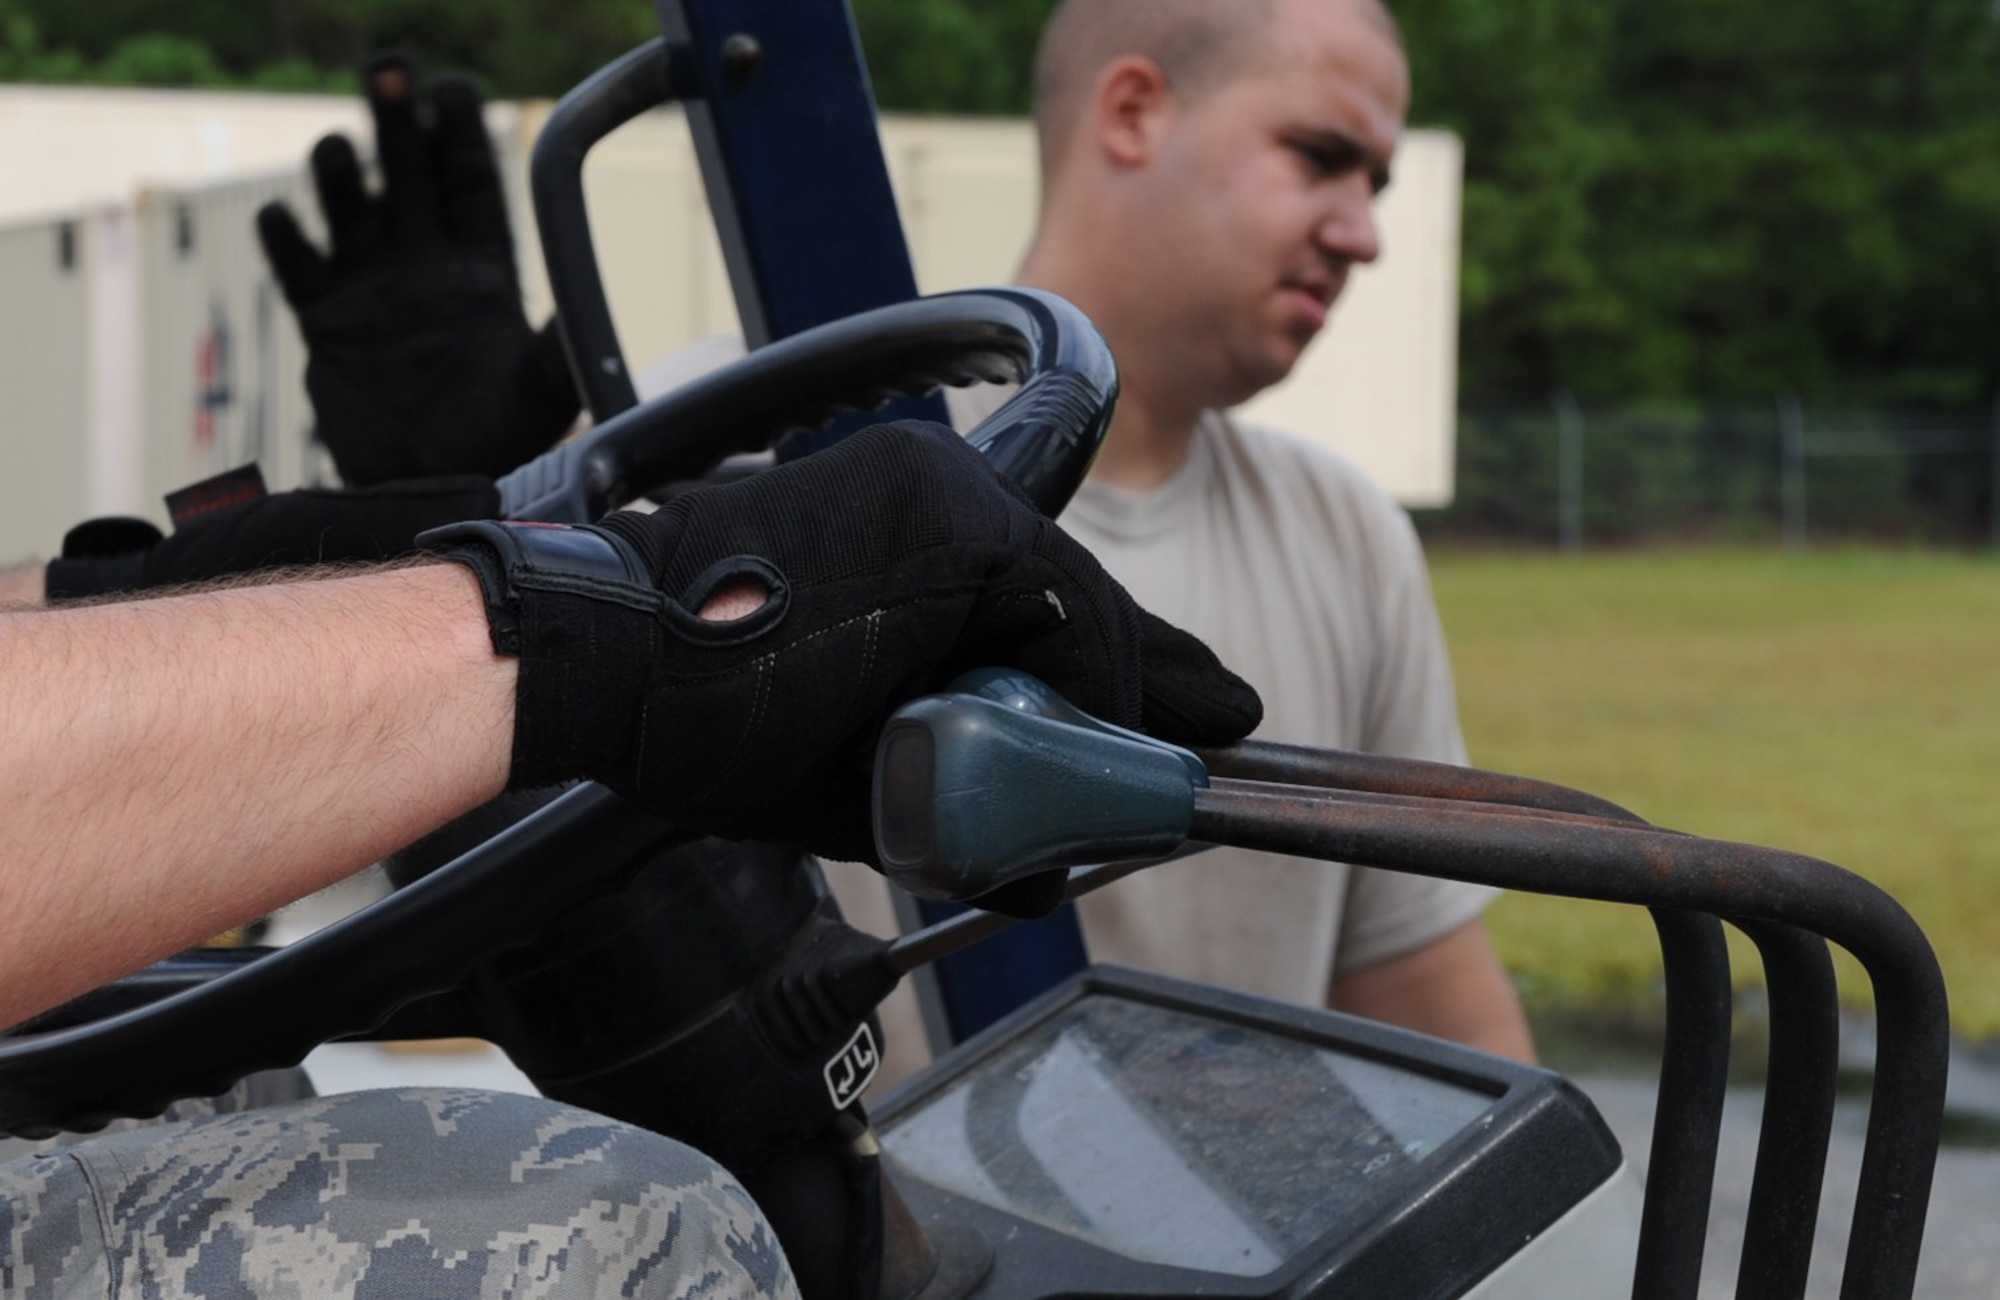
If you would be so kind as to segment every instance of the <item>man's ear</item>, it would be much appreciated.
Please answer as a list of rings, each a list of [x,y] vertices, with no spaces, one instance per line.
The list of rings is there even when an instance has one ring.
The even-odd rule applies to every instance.
[[[1171,87],[1158,63],[1143,55],[1127,53],[1106,64],[1097,78],[1090,123],[1096,145],[1115,166],[1144,166],[1156,153],[1168,118],[1174,107]]]

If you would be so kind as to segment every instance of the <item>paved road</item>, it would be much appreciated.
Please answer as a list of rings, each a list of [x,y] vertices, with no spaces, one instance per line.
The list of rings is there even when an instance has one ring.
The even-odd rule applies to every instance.
[[[1920,1300],[2000,1300],[2000,1149],[1947,1147],[1940,1154],[1916,1293]],[[1761,1091],[1733,1088],[1725,1110],[1701,1295],[1704,1300],[1727,1300],[1732,1294],[1755,1153]],[[1808,1294],[1809,1300],[1836,1300],[1859,1164],[1866,1105],[1858,1099],[1842,1102],[1836,1116]],[[1617,1135],[1636,1171],[1643,1173],[1651,1138],[1654,1086],[1646,1080],[1590,1076],[1578,1080]]]

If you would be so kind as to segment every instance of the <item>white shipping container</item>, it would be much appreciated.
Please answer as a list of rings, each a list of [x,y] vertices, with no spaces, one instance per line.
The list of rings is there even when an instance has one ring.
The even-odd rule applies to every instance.
[[[11,222],[107,204],[129,203],[140,188],[190,186],[299,167],[317,138],[337,129],[362,139],[368,129],[368,112],[359,97],[347,96],[26,85],[0,85],[0,221]]]
[[[92,118],[108,139],[124,129],[213,161],[248,141],[284,140],[292,160],[281,170],[218,183],[133,189],[124,203],[95,205],[74,215],[0,229],[0,376],[11,405],[0,446],[0,560],[53,553],[68,526],[90,514],[133,513],[164,521],[164,493],[254,459],[274,489],[325,480],[330,467],[310,438],[311,414],[302,386],[305,358],[294,320],[263,263],[251,223],[262,202],[284,196],[316,237],[319,217],[303,170],[308,143],[331,124],[354,128],[366,118],[359,101],[289,101],[291,116],[262,134],[235,121],[270,112],[273,97],[134,92],[72,98],[51,90],[70,119]],[[1406,504],[1444,504],[1452,493],[1460,145],[1447,133],[1410,132],[1380,210],[1386,255],[1355,275],[1326,335],[1289,380],[1251,404],[1251,415],[1346,451]],[[736,314],[688,134],[679,110],[666,108],[620,128],[590,156],[584,179],[612,311],[634,373],[698,341],[737,333]],[[927,292],[1007,282],[1031,235],[1037,199],[1035,147],[1028,122],[887,116],[882,139],[920,286]],[[545,319],[550,303],[525,193],[529,143],[547,115],[547,105],[493,105],[490,115],[511,197],[530,319]],[[19,88],[0,93],[0,122],[27,111]]]
[[[326,477],[310,441],[312,418],[301,384],[306,355],[292,313],[283,302],[253,237],[255,212],[267,201],[286,198],[301,213],[309,210],[304,177],[294,174],[142,195],[136,209],[142,263],[140,328],[145,342],[138,386],[139,430],[133,498],[125,509],[159,518],[164,494],[240,465],[257,462],[272,489],[288,487]],[[106,373],[99,382],[114,385],[119,377]]]
[[[323,243],[323,231],[301,151],[286,169],[216,183],[140,190],[125,203],[99,205],[73,218],[41,220],[0,231],[0,340],[0,378],[13,408],[0,445],[0,564],[55,554],[68,527],[90,515],[135,514],[166,525],[165,494],[241,464],[257,462],[272,490],[333,480],[330,462],[312,438],[312,413],[302,382],[307,357],[295,321],[265,263],[253,229],[256,211],[273,198],[290,202],[310,237]],[[497,105],[492,115],[504,172],[517,187],[525,175],[513,107]],[[68,238],[73,264],[64,270],[56,252]]]
[[[272,490],[334,481],[331,462],[312,437],[312,411],[302,383],[307,357],[295,318],[267,266],[254,233],[255,214],[266,202],[288,202],[310,238],[325,247],[323,226],[302,159],[291,169],[222,183],[142,193],[135,205],[142,262],[140,326],[144,344],[138,391],[139,433],[138,481],[124,510],[161,518],[164,494],[242,464],[257,462]],[[525,182],[516,109],[497,104],[489,115],[504,174],[516,190]],[[519,254],[524,261],[538,256],[530,240]],[[115,386],[119,377],[106,371],[98,384]],[[530,224],[523,213],[516,236]]]
[[[0,229],[0,411],[0,568],[27,555],[52,553],[67,528],[85,515],[90,501],[90,418],[88,233],[81,218],[61,223],[41,222]]]

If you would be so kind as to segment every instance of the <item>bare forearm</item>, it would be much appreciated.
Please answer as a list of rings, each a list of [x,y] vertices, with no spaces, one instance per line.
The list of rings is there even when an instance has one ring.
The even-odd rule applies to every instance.
[[[492,653],[479,589],[464,568],[440,565],[328,580],[225,590],[65,611],[0,615],[0,775],[7,801],[0,832],[0,1024],[7,1023],[333,882],[501,791],[510,759],[515,663]]]
[[[1537,1059],[1532,1036],[1518,997],[1480,922],[1473,921],[1422,947],[1380,963],[1336,976],[1327,993],[1330,1008],[1457,1041],[1492,1053],[1531,1063]]]

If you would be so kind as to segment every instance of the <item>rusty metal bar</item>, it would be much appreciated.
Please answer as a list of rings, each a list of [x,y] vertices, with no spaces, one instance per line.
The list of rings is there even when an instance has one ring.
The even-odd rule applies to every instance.
[[[1838,1057],[1838,1001],[1834,970],[1825,944],[1792,927],[1748,919],[1736,923],[1758,946],[1765,965],[1770,1009],[1765,1101],[1736,1290],[1737,1300],[1797,1300],[1805,1295],[1835,1103]]]
[[[1642,822],[1635,814],[1603,798],[1557,784],[1443,763],[1334,749],[1321,749],[1266,741],[1246,741],[1227,747],[1196,749],[1211,776],[1328,789],[1426,797]]]
[[[1874,984],[1880,1017],[1877,1072],[1841,1296],[1846,1300],[1911,1295],[1941,1123],[1949,1031],[1944,985],[1929,943],[1907,913],[1878,887],[1833,865],[1786,852],[1682,836],[1628,824],[1498,816],[1441,803],[1428,808],[1384,803],[1366,794],[1266,787],[1223,779],[1196,794],[1193,838],[1513,888],[1793,925],[1841,944],[1859,958]]]
[[[1694,1300],[1698,1293],[1722,1111],[1727,1091],[1732,994],[1727,949],[1720,922],[1707,915],[1656,909],[1652,913],[1661,946],[1665,978],[1666,1024],[1632,1295],[1635,1300]],[[1555,819],[1584,818],[1647,825],[1640,817],[1607,800],[1556,784],[1427,761],[1248,740],[1232,747],[1200,751],[1213,776],[1376,794],[1375,804],[1414,807],[1442,798],[1469,807],[1534,811]]]
[[[1692,1300],[1698,1289],[1729,1060],[1731,998],[1727,949],[1716,918],[1700,913],[1653,909],[1666,976],[1666,1029],[1633,1293],[1636,1300]],[[1749,921],[1742,927],[1756,939],[1767,968],[1775,1046],[1765,1096],[1765,1121],[1739,1277],[1743,1296],[1778,1297],[1803,1293],[1831,1121],[1836,1006],[1824,941],[1776,923]],[[1423,810],[1449,799],[1463,810],[1580,824],[1614,821],[1645,827],[1637,816],[1606,800],[1554,784],[1431,762],[1262,742],[1247,742],[1201,755],[1216,776],[1359,793],[1370,806]],[[892,954],[898,969],[909,969],[1010,923],[975,912],[898,941]],[[1076,869],[1066,895],[1072,899],[1150,864],[1137,862]]]
[[[1698,1296],[1728,1076],[1732,1003],[1727,946],[1720,923],[1712,916],[1655,907],[1651,913],[1661,946],[1666,990],[1666,1022],[1632,1292],[1633,1300],[1694,1300]]]

